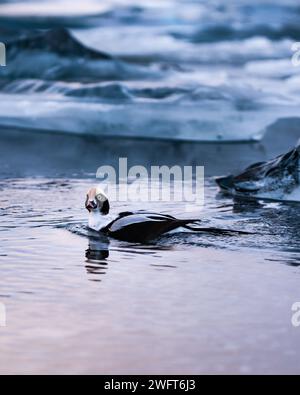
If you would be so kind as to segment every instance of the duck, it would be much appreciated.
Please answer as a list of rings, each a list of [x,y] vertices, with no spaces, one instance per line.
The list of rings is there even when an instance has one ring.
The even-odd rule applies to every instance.
[[[230,234],[232,233],[247,234],[247,232],[223,229],[199,227],[200,219],[179,219],[171,215],[142,210],[121,212],[116,216],[110,215],[110,205],[109,198],[100,187],[94,187],[89,190],[86,197],[85,206],[89,213],[89,218],[88,225],[90,229],[112,238],[127,242],[142,243],[146,243],[154,240],[165,234],[171,233],[177,230],[183,230],[193,232],[207,232],[217,234]]]

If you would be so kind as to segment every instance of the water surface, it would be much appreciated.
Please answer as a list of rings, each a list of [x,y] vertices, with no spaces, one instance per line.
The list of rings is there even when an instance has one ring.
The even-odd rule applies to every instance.
[[[74,1],[32,1],[0,1],[0,41],[7,46],[7,66],[0,69],[0,300],[7,308],[7,327],[0,329],[0,373],[182,374],[219,373],[300,373],[300,329],[291,326],[292,305],[299,300],[300,259],[299,205],[262,202],[238,201],[219,195],[213,177],[238,171],[255,162],[267,160],[290,149],[300,137],[299,108],[300,68],[292,63],[292,44],[300,39],[299,19],[300,9],[294,0],[252,0],[210,1],[182,0],[138,1],[134,0]],[[205,166],[205,206],[187,213],[185,203],[159,202],[153,203],[125,202],[112,204],[112,213],[145,208],[182,217],[199,216],[205,225],[253,232],[246,236],[220,236],[179,233],[162,237],[147,245],[130,244],[100,237],[87,229],[87,215],[84,205],[87,190],[94,185],[97,168],[104,165],[118,166],[119,158],[128,158],[128,166]]]
[[[87,220],[84,205],[86,190],[96,182],[93,174],[89,172],[89,165],[119,157],[124,146],[111,141],[81,141],[61,137],[59,150],[49,152],[47,136],[31,135],[31,149],[24,147],[14,165],[15,173],[12,179],[3,170],[0,185],[1,290],[0,299],[7,306],[7,328],[1,328],[1,343],[0,366],[1,373],[146,373],[299,373],[299,330],[291,325],[291,306],[299,297],[299,255],[300,243],[298,206],[273,203],[239,202],[220,196],[208,171],[205,192],[205,208],[198,213],[206,225],[217,226],[252,231],[253,235],[231,237],[180,233],[163,237],[148,245],[136,245],[98,237],[86,229]],[[142,163],[147,166],[149,157],[158,164],[176,161],[177,152],[182,152],[182,163],[190,164],[189,152],[218,175],[227,168],[214,161],[215,149],[228,154],[238,168],[240,157],[234,157],[235,149],[262,160],[267,154],[263,145],[251,146],[177,145],[161,160],[165,143],[155,143]],[[188,215],[183,204],[166,203],[144,204],[123,202],[113,204],[113,213],[130,209],[147,208],[184,217]],[[78,157],[70,162],[68,147],[74,151],[78,145],[82,151],[82,143],[90,156],[88,160]],[[2,158],[11,170],[13,164],[6,161],[12,141],[20,132],[12,132],[3,146]],[[125,146],[131,144],[129,163],[135,163],[134,153],[142,142],[124,141]],[[38,147],[43,159],[39,166],[32,167],[36,153],[34,147]],[[47,147],[48,156],[43,156],[42,146]]]

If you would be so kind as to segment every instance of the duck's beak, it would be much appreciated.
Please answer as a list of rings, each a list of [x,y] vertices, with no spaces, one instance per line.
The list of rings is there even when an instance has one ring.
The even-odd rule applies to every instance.
[[[85,205],[86,209],[90,212],[97,209],[98,207],[98,205],[96,201],[94,200],[90,200],[87,198]]]

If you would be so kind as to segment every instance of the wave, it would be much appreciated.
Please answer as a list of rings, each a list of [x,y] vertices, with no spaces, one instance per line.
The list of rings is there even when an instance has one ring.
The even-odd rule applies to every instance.
[[[299,41],[300,39],[300,27],[296,24],[286,25],[278,27],[266,26],[267,25],[256,26],[252,26],[248,28],[236,28],[226,25],[217,25],[210,27],[204,28],[192,33],[176,32],[172,32],[170,33],[174,38],[189,41],[193,43],[212,43],[226,41],[239,41],[257,37],[263,37],[273,41],[285,39],[287,38],[292,40]]]
[[[0,81],[0,91],[4,93],[13,94],[36,94],[59,95],[67,97],[81,98],[87,100],[127,101],[153,100],[162,101],[166,99],[176,98],[188,94],[191,90],[187,88],[171,87],[166,86],[148,87],[130,87],[126,84],[118,82],[86,83],[72,83],[32,79],[18,80],[12,81],[4,79]]]
[[[0,1],[0,24],[19,29],[46,29],[62,27],[82,28],[90,26],[94,24],[99,24],[99,21],[111,12],[112,4],[104,0],[100,2],[96,0],[86,0],[83,5],[78,1],[63,0],[39,1],[23,1],[25,0],[11,1]]]
[[[22,37],[16,40],[9,42],[7,46],[9,53],[13,56],[21,51],[38,51],[49,52],[66,57],[69,56],[75,56],[82,57],[86,59],[103,60],[112,60],[112,57],[108,54],[102,52],[87,48],[71,35],[67,29],[63,28],[58,28],[46,32],[36,33],[31,36],[26,37]]]
[[[67,29],[61,28],[40,33],[36,33],[11,41],[7,43],[7,56],[9,59],[9,66],[0,69],[0,77],[13,79],[20,78],[36,78],[48,80],[77,81],[114,80],[143,79],[148,78],[159,74],[138,65],[128,64],[104,52],[88,48],[77,40]]]
[[[298,106],[291,107],[278,104],[262,108],[246,108],[242,111],[237,111],[236,107],[230,102],[209,100],[194,103],[190,102],[184,103],[178,101],[119,103],[100,103],[61,97],[41,100],[40,95],[27,95],[24,101],[24,95],[2,94],[0,98],[2,104],[0,110],[0,125],[17,127],[29,130],[36,130],[54,133],[67,133],[83,135],[131,137],[177,140],[198,141],[256,141],[262,138],[266,127],[281,117],[298,116]]]
[[[226,4],[220,0],[199,2],[192,0],[184,1],[144,2],[136,7],[136,1],[126,0],[126,4],[117,1],[115,7],[108,7],[105,12],[97,14],[94,7],[99,3],[92,0],[92,13],[84,15],[81,25],[74,22],[78,16],[62,7],[65,0],[61,0],[59,11],[45,0],[53,14],[40,15],[37,8],[28,10],[27,6],[16,15],[17,6],[12,7],[15,14],[3,14],[0,18],[0,34],[7,38],[7,66],[0,68],[0,124],[19,128],[82,135],[139,137],[199,141],[255,141],[261,138],[266,127],[282,118],[297,117],[300,99],[297,89],[300,69],[291,65],[291,41],[299,36],[300,30],[296,22],[300,14],[299,9],[290,1],[283,6],[280,1],[239,0]],[[60,26],[67,19],[75,29],[61,28],[34,30],[38,27]],[[34,14],[30,25],[29,11]]]

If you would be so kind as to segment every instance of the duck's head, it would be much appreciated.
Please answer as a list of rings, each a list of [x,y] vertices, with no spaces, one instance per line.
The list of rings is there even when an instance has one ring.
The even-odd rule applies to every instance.
[[[109,214],[110,206],[109,201],[107,196],[101,188],[97,187],[96,188],[92,188],[88,191],[86,200],[85,205],[86,209],[91,213],[102,213],[100,214],[105,215]]]

